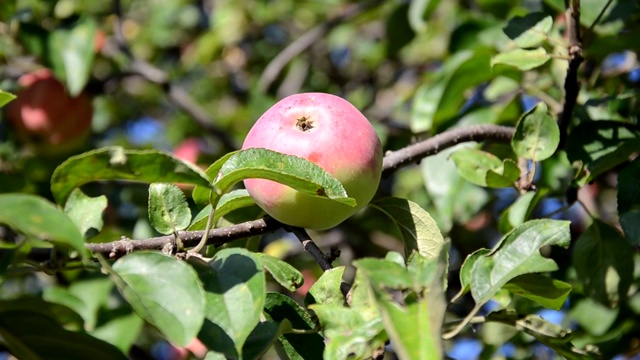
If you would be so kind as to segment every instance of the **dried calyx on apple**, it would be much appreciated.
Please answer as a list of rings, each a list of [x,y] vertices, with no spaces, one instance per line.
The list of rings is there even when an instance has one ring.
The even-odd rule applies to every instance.
[[[323,93],[303,93],[286,97],[267,110],[257,121],[247,135],[242,148],[263,148],[304,158],[316,164],[339,180],[346,190],[348,195],[357,201],[357,207],[352,207],[327,199],[313,197],[299,192],[289,187],[273,181],[262,179],[248,179],[243,182],[249,193],[258,205],[268,214],[282,223],[312,229],[327,229],[338,225],[370,202],[378,188],[381,176],[383,154],[380,141],[372,125],[360,111],[347,101],[337,96]]]

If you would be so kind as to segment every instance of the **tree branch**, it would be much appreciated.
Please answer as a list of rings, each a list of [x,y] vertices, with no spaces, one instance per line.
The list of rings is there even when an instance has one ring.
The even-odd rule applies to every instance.
[[[380,0],[374,0],[367,2],[357,3],[346,8],[343,12],[323,23],[309,30],[290,44],[277,55],[265,68],[258,82],[258,87],[261,92],[266,92],[288,63],[318,41],[328,32],[337,25],[354,17],[383,2]]]
[[[510,142],[515,132],[515,128],[495,125],[473,125],[470,126],[452,129],[415,144],[410,145],[394,152],[389,152],[385,155],[383,163],[383,176],[387,176],[399,168],[418,161],[427,156],[434,155],[443,150],[463,142],[472,141],[491,141],[501,143],[506,143]]]
[[[328,256],[323,253],[322,251],[315,243],[306,231],[305,229],[298,227],[285,227],[285,230],[291,232],[298,238],[302,245],[305,251],[309,252],[324,272],[333,268]],[[340,289],[346,300],[350,289],[350,285],[343,281],[341,281]]]
[[[509,142],[515,132],[514,128],[494,125],[475,125],[462,128],[458,128],[447,131],[433,137],[388,154],[384,157],[383,168],[383,174],[388,175],[401,167],[417,161],[424,157],[436,154],[440,151],[462,142],[469,141],[482,141]],[[116,258],[137,250],[169,250],[173,251],[176,247],[175,237],[171,235],[139,240],[122,239],[107,243],[95,244],[87,244],[86,246],[92,253],[100,253],[111,258]],[[269,233],[285,226],[270,217],[266,217],[261,219],[250,221],[227,227],[212,229],[209,234],[207,245],[220,245],[237,239]],[[325,256],[304,230],[292,230],[298,228],[289,228],[299,238],[304,248],[312,254],[323,270],[330,269],[331,265]],[[189,231],[178,233],[185,247],[194,247],[203,235],[203,231]]]
[[[568,0],[568,6],[566,12],[567,35],[569,43],[568,48],[569,61],[567,73],[564,84],[565,98],[562,112],[559,114],[558,123],[560,131],[560,141],[558,149],[565,149],[568,133],[568,128],[572,119],[574,110],[576,104],[580,86],[578,80],[578,70],[583,60],[582,51],[582,40],[580,34],[580,0]]]
[[[174,235],[163,236],[139,240],[133,240],[125,238],[108,243],[86,244],[86,248],[93,253],[99,253],[112,258],[117,258],[125,255],[133,251],[144,250],[172,250],[176,248],[176,240]],[[242,223],[227,227],[212,229],[209,232],[208,240],[207,244],[211,245],[216,244],[223,244],[237,239],[260,235],[274,231],[282,227],[284,225],[269,217]],[[191,247],[196,246],[204,234],[204,231],[183,231],[178,234],[185,247]]]

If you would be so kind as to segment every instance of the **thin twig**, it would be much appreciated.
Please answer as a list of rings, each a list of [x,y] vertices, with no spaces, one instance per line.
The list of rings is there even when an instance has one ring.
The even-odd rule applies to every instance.
[[[491,141],[501,143],[507,143],[511,141],[515,132],[515,128],[495,125],[473,125],[454,129],[442,133],[420,142],[396,151],[387,153],[384,158],[383,165],[383,176],[386,176],[403,166],[416,162],[427,156],[433,155],[445,149],[460,143],[470,141]]]
[[[603,7],[601,11],[593,22],[590,26],[584,33],[582,36],[583,39],[587,38],[593,31],[596,25],[599,24],[602,18],[609,7],[612,3],[612,0],[608,0],[604,7]]]
[[[114,37],[116,41],[118,50],[127,56],[130,62],[129,69],[132,73],[137,74],[149,81],[161,86],[167,95],[170,102],[185,112],[198,123],[200,127],[220,141],[224,146],[230,150],[235,150],[239,147],[228,134],[227,132],[215,125],[214,120],[208,115],[207,111],[197,104],[184,88],[171,82],[169,76],[166,72],[143,60],[136,58],[127,43],[122,30],[123,17],[122,13],[120,0],[113,0],[113,11],[115,16],[114,27]],[[108,50],[104,51],[108,54]]]
[[[563,109],[558,118],[558,124],[560,131],[560,141],[558,149],[564,149],[566,144],[568,133],[568,128],[572,119],[574,110],[576,104],[580,86],[578,80],[578,70],[583,60],[582,51],[582,41],[580,33],[580,0],[569,0],[568,8],[566,12],[567,34],[569,42],[568,49],[569,60],[567,73],[564,85],[565,97]]]
[[[331,270],[333,267],[327,257],[322,251],[315,243],[306,231],[305,229],[298,227],[285,227],[286,230],[293,233],[299,240],[306,251],[311,254],[323,271]],[[340,289],[346,300],[350,289],[350,285],[341,280]],[[331,260],[335,260],[333,257]]]
[[[335,26],[356,16],[374,7],[383,2],[380,0],[376,0],[367,2],[357,3],[346,8],[343,12],[323,23],[309,30],[290,44],[284,49],[267,65],[260,78],[258,83],[258,87],[261,92],[265,92],[272,84],[289,62],[313,45]]]

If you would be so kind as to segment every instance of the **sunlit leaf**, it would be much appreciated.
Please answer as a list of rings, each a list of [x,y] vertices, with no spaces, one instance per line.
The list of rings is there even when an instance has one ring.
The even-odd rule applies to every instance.
[[[522,71],[530,70],[545,64],[551,57],[544,48],[541,47],[533,50],[517,49],[497,54],[491,60],[491,66],[493,67],[498,64],[501,64],[515,67]]]
[[[240,152],[238,151],[229,152],[219,158],[205,170],[205,173],[209,179],[216,180],[221,175],[220,170],[224,164],[229,158]],[[207,184],[206,186],[196,185],[192,193],[192,197],[197,204],[209,204],[211,188]]]
[[[186,229],[191,220],[191,212],[183,192],[175,185],[171,183],[152,183],[149,188],[148,216],[151,224],[160,234],[170,234],[180,230]]]
[[[537,161],[545,160],[553,155],[559,143],[559,129],[557,123],[548,111],[546,106],[543,102],[539,102],[535,107],[521,117],[516,127],[516,131],[512,140],[512,148],[517,155],[526,159]]]
[[[210,182],[205,173],[193,164],[181,160],[166,152],[155,150],[126,150],[121,147],[113,146],[90,151],[82,154],[71,157],[56,168],[51,180],[51,190],[57,203],[64,204],[69,195],[73,189],[94,181],[107,180],[127,180],[151,183],[158,182],[189,183],[207,187]]]
[[[340,286],[342,282],[342,277],[345,269],[344,265],[325,271],[322,275],[310,289],[306,296],[305,301],[306,304],[329,304],[342,305],[346,302],[344,296],[340,290]]]
[[[530,48],[539,45],[547,39],[548,34],[552,27],[553,23],[552,17],[540,12],[534,12],[528,14],[523,17],[518,16],[510,19],[508,24],[504,29],[505,34],[515,42],[520,48]]]
[[[257,206],[251,197],[245,189],[237,189],[224,194],[220,198],[214,213],[213,224],[216,224],[219,219],[236,210],[253,206]],[[189,228],[189,230],[204,230],[211,210],[211,205],[207,205],[197,214]]]
[[[4,91],[0,89],[0,108],[2,107],[11,101],[17,97],[15,95],[8,92]]]
[[[540,201],[547,195],[548,191],[545,188],[538,191],[529,191],[519,196],[514,203],[509,206],[502,214],[499,223],[499,228],[501,232],[506,233],[510,232],[514,228],[523,224],[527,220],[529,219],[533,211]]]
[[[241,357],[244,344],[247,339],[260,320],[260,316],[265,303],[266,283],[264,273],[260,265],[247,250],[239,248],[229,248],[217,252],[212,260],[207,264],[197,264],[196,269],[204,286],[206,303],[205,315],[206,319],[203,326],[198,335],[199,339],[210,349],[223,354],[228,358]]]
[[[84,243],[84,238],[77,226],[74,223],[65,213],[43,198],[34,195],[22,194],[0,194],[0,222],[9,226],[15,230],[22,233],[32,240],[42,240],[50,242],[57,246],[69,247],[83,254],[85,252]]]
[[[124,256],[113,264],[113,279],[121,293],[139,316],[154,326],[173,343],[180,346],[186,346],[198,334],[203,322],[205,311],[204,291],[196,273],[189,265],[172,257],[156,252],[140,251]]]
[[[413,250],[417,250],[424,256],[432,258],[437,257],[444,243],[444,239],[437,225],[431,216],[417,204],[409,200],[391,197],[374,201],[370,205],[387,215],[397,228],[402,237],[405,249],[405,255],[408,256]]]
[[[101,306],[107,306],[108,297],[114,285],[112,281],[106,277],[97,277],[99,278],[82,279],[74,282],[67,287],[56,286],[45,289],[42,297],[47,301],[67,306],[79,314],[85,322],[84,326],[85,330],[91,331],[95,329],[98,321],[98,312]]]
[[[360,358],[369,358],[374,354],[372,352],[384,344],[384,337],[380,336],[384,330],[382,322],[380,318],[369,321],[367,321],[355,310],[335,304],[315,304],[310,307],[317,315],[323,330],[323,333],[327,339],[327,342],[324,354],[324,359],[349,359],[351,355]]]
[[[86,235],[87,231],[91,229],[98,231],[102,230],[103,222],[102,215],[107,206],[107,199],[105,195],[94,197],[90,197],[86,195],[79,189],[74,189],[65,204],[65,212],[77,226],[82,234]]]
[[[247,178],[262,178],[282,183],[306,194],[313,196],[326,197],[350,206],[356,206],[355,200],[347,197],[346,191],[340,182],[321,168],[308,160],[295,156],[283,154],[266,149],[252,148],[237,152],[222,165],[219,171],[220,175],[213,184],[222,191],[226,190],[236,183]]]
[[[291,265],[275,257],[261,253],[253,253],[253,255],[260,265],[268,271],[278,283],[288,290],[293,292],[298,288],[303,285],[304,279],[303,275],[295,268]]]
[[[94,45],[97,27],[95,20],[89,16],[78,21],[71,26],[56,29],[52,31],[49,37],[49,47],[50,51],[47,53],[53,66],[54,71],[58,77],[66,80],[67,87],[71,96],[77,96],[83,89],[88,81],[91,71],[95,54]]]
[[[119,316],[111,319],[90,333],[97,338],[112,344],[125,353],[128,353],[131,347],[135,342],[137,340],[144,325],[144,321],[134,313],[130,313],[125,315]]]
[[[516,164],[511,159],[502,160],[490,153],[478,149],[466,148],[461,148],[452,154],[451,158],[454,162],[459,173],[466,180],[480,186],[501,188],[513,186],[514,182],[518,179],[520,172]]]
[[[470,289],[476,304],[484,304],[508,282],[517,276],[530,273],[553,271],[558,269],[557,264],[551,259],[542,257],[539,250],[542,246],[553,245],[567,247],[570,241],[569,221],[546,220],[532,220],[521,225],[505,236],[492,252],[476,259],[471,270]]]
[[[447,121],[459,114],[461,108],[466,100],[462,94],[468,89],[491,79],[500,73],[496,71],[492,72],[490,66],[490,52],[481,49],[476,51],[461,51],[449,57],[438,72],[435,80],[427,82],[418,89],[412,101],[411,128],[413,132],[436,131]]]

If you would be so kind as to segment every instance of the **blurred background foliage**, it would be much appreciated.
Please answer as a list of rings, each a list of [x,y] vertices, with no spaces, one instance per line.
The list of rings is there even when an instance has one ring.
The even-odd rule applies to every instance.
[[[204,167],[227,152],[239,148],[251,125],[267,108],[286,95],[310,91],[328,92],[344,97],[364,112],[377,129],[386,150],[394,150],[451,128],[475,124],[514,125],[521,115],[542,100],[555,115],[562,111],[567,61],[565,5],[562,0],[355,1],[233,0],[115,0],[111,1],[51,0],[10,0],[0,3],[0,89],[20,95],[19,77],[45,67],[61,80],[70,95],[89,94],[93,108],[90,135],[59,151],[18,134],[6,111],[0,113],[0,192],[28,192],[50,197],[49,180],[54,168],[70,155],[106,145],[168,150]],[[638,126],[640,8],[634,0],[581,0],[584,61],[579,73],[581,87],[573,126],[592,120],[611,120]],[[515,189],[486,189],[462,179],[446,151],[384,178],[380,194],[409,198],[430,212],[452,244],[450,295],[458,291],[457,272],[466,256],[480,247],[491,247],[502,235],[501,215],[520,195]],[[541,310],[534,302],[508,294],[491,302],[493,308],[516,307],[527,313],[542,311],[544,317],[576,331],[575,344],[597,343],[607,358],[617,356],[637,359],[640,350],[638,274],[640,266],[637,254],[631,296],[613,309],[591,300],[577,287],[562,311]],[[544,195],[530,207],[531,216],[572,219],[572,231],[577,237],[592,220],[584,209],[609,224],[618,225],[616,181],[618,169],[614,166],[577,191],[569,186],[581,177],[562,151],[538,165],[535,182]],[[147,188],[113,183],[91,184],[88,193],[107,195],[109,202],[102,231],[91,236],[91,242],[112,241],[122,236],[144,238],[156,235],[146,220]],[[531,338],[492,324],[448,344],[449,356],[458,359],[492,358],[545,359],[557,356]],[[389,235],[379,214],[369,211],[330,231],[315,235],[321,247],[339,247],[343,265],[363,256],[383,256],[388,250],[400,250],[403,246]],[[505,31],[509,18],[548,15],[551,25],[536,44],[552,57],[530,68],[491,64],[494,55],[517,48]],[[51,277],[42,274],[6,277],[0,288],[1,299],[14,299],[23,294],[51,294],[55,288],[73,292],[78,286],[102,286],[85,272],[66,271]],[[320,274],[315,263],[284,233],[263,238],[261,250],[288,260],[304,272],[310,282]],[[157,334],[147,328],[137,336],[117,341],[162,359],[168,352],[158,349]],[[89,330],[100,329],[122,305],[109,304],[105,295],[86,309],[94,317]],[[568,250],[554,249],[547,251],[562,267],[554,277],[578,285]],[[516,158],[509,146],[488,144],[484,149],[503,158]],[[449,308],[454,314],[465,315],[473,303],[464,299]],[[61,94],[45,93],[49,101],[56,102]],[[637,249],[640,239],[626,239]]]

